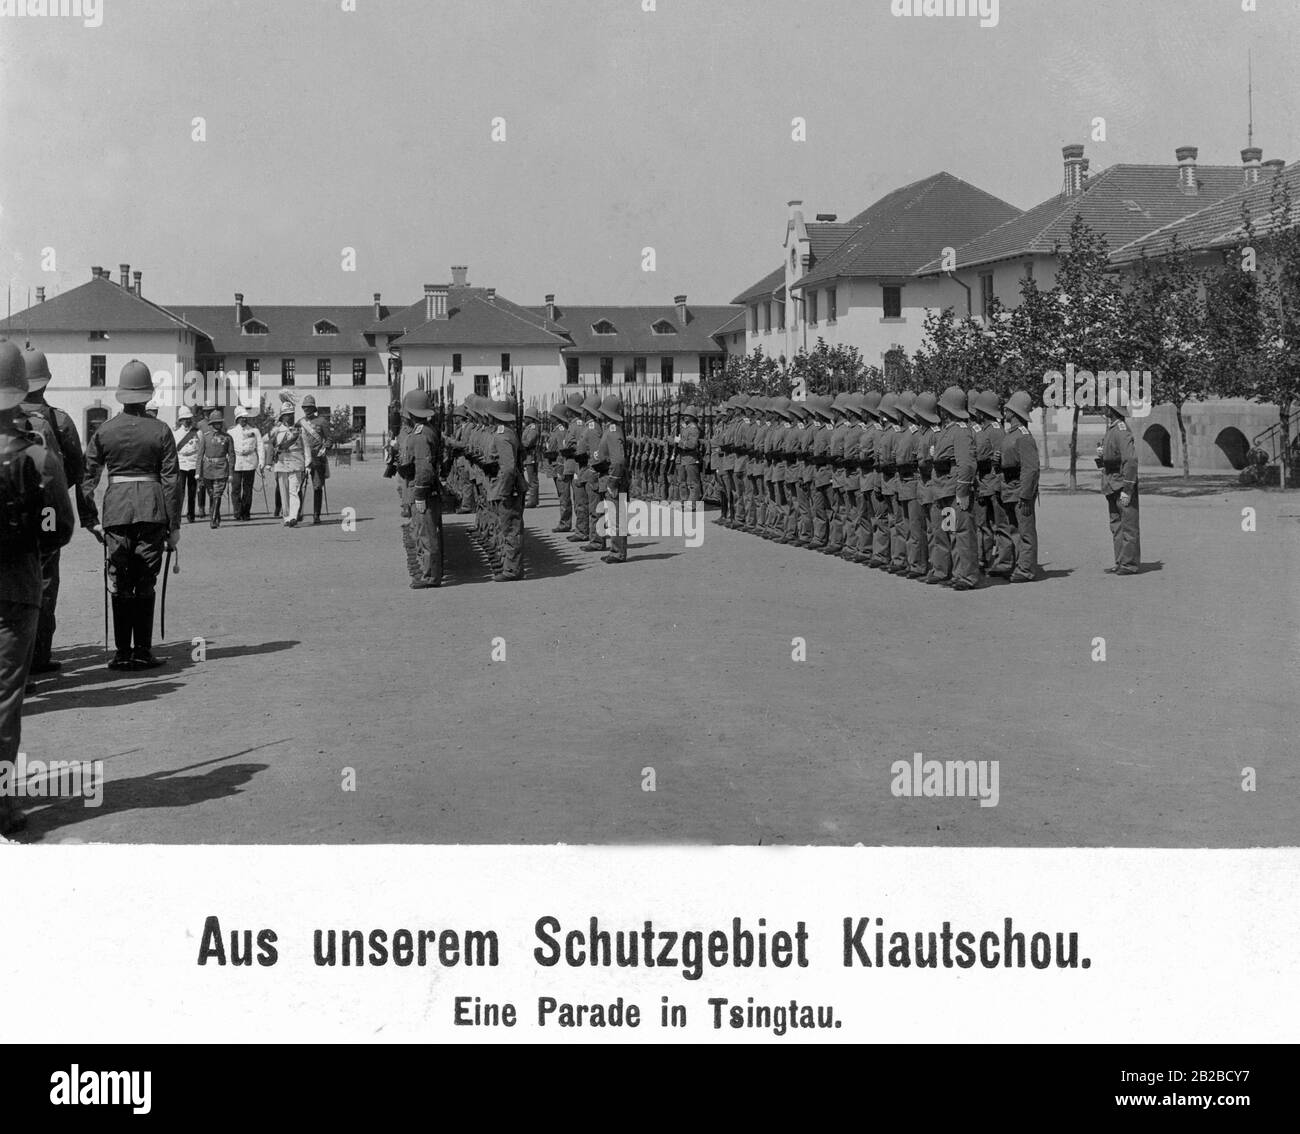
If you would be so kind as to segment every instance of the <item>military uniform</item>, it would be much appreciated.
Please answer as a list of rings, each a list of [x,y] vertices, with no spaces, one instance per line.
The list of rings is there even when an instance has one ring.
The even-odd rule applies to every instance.
[[[603,428],[596,448],[594,464],[603,477],[605,516],[615,520],[615,527],[607,532],[611,546],[609,553],[601,557],[604,562],[611,564],[624,562],[627,558],[627,535],[622,507],[629,485],[623,424],[624,413],[622,400],[615,395],[603,400],[601,411],[608,424]]]
[[[701,446],[701,435],[698,423],[698,412],[694,406],[688,406],[682,411],[683,421],[675,441],[677,456],[676,481],[678,498],[695,504],[702,500],[702,485],[700,468]]]
[[[913,404],[913,412],[918,427],[916,436],[917,484],[917,496],[920,530],[918,554],[914,558],[909,553],[909,577],[925,579],[929,576],[936,536],[933,520],[934,490],[932,450],[937,434],[937,399],[933,393],[926,391],[919,394]]]
[[[894,450],[895,472],[897,482],[895,535],[892,555],[894,572],[916,578],[924,574],[927,562],[924,552],[925,530],[920,492],[919,451],[921,432],[914,409],[915,395],[909,390],[899,396],[898,409],[904,419],[901,430],[895,438]]]
[[[1033,581],[1037,573],[1038,546],[1036,528],[1036,502],[1038,494],[1040,466],[1038,450],[1028,428],[1031,400],[1027,393],[1018,391],[1009,398],[1005,411],[1007,427],[1002,439],[999,463],[1000,496],[1007,523],[1006,534],[998,533],[997,561],[991,574],[1006,574],[1015,582]]]
[[[537,411],[530,407],[524,412],[523,430],[520,440],[520,445],[525,483],[524,504],[525,508],[537,508],[539,503],[539,459],[541,435]]]
[[[973,442],[967,422],[966,395],[958,387],[949,387],[938,403],[949,415],[934,441],[932,480],[934,497],[932,520],[938,524],[931,559],[931,570],[926,582],[941,583],[950,579],[955,590],[971,589],[978,584],[979,578],[975,533],[970,510],[976,474]]]
[[[565,473],[566,460],[562,453],[567,431],[566,421],[570,412],[567,405],[562,404],[556,406],[552,412],[554,423],[547,437],[547,451],[560,510],[559,521],[553,531],[559,533],[572,531],[572,473]]]
[[[996,393],[989,390],[978,392],[972,400],[972,407],[982,420],[972,422],[972,432],[974,437],[977,481],[974,504],[974,519],[977,531],[979,564],[986,570],[993,567],[995,562],[999,527],[1005,529],[1007,525],[1000,494],[999,469],[1003,432],[999,424],[1000,410]]]
[[[325,483],[329,475],[327,449],[327,421],[319,416],[313,395],[303,397],[302,405],[304,416],[299,423],[303,436],[307,465],[313,491],[313,524],[319,524]],[[304,475],[304,489],[307,482]]]
[[[588,421],[584,400],[581,395],[571,395],[569,401],[573,414],[565,433],[563,453],[565,457],[564,473],[571,487],[573,509],[573,532],[568,538],[570,542],[585,542],[589,537],[589,517],[584,475],[587,458],[585,450],[585,437]]]
[[[523,513],[524,509],[519,461],[519,439],[513,425],[515,418],[513,406],[508,402],[490,402],[487,413],[495,422],[485,448],[485,467],[491,478],[487,488],[488,499],[496,508],[499,530],[496,537],[501,564],[493,576],[494,582],[519,580],[523,573]]]
[[[100,524],[93,498],[102,472],[107,472],[108,481],[103,500],[102,526],[107,558],[107,582],[112,601],[116,653],[109,666],[116,669],[151,668],[162,663],[151,654],[156,582],[166,545],[179,539],[180,514],[179,479],[175,440],[169,427],[143,413],[143,407],[152,395],[152,378],[144,364],[132,359],[122,370],[117,396],[126,409],[100,425],[87,444],[84,489],[92,528]]]
[[[1134,438],[1119,410],[1108,409],[1110,419],[1095,463],[1102,470],[1101,489],[1107,500],[1115,563],[1108,571],[1121,575],[1137,574],[1141,561],[1139,514],[1138,463]]]
[[[436,429],[431,422],[434,411],[429,392],[416,389],[405,396],[403,408],[412,420],[401,433],[402,445],[399,455],[399,469],[410,484],[410,521],[405,532],[410,547],[412,574],[411,589],[437,588],[441,584],[443,573],[440,470],[441,456]]]

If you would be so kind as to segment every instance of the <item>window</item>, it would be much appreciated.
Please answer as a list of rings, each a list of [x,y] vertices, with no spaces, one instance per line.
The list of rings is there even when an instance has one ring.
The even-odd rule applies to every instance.
[[[836,289],[832,288],[827,290],[826,318],[828,323],[835,323],[837,316],[837,296]]]
[[[883,317],[889,319],[901,318],[901,286],[883,286],[882,291],[882,301]]]
[[[476,374],[474,377],[474,391],[477,396],[486,397],[490,395],[490,382],[489,375],[485,374]]]
[[[600,380],[602,384],[611,384],[613,372],[613,358],[608,356],[600,357]]]
[[[594,334],[601,335],[617,335],[617,328],[608,320],[602,319],[592,325],[592,330]]]
[[[366,386],[366,358],[354,358],[352,364],[352,382],[353,386]]]
[[[980,314],[985,321],[989,320],[991,316],[993,303],[995,299],[993,273],[979,273],[980,293]]]
[[[266,324],[256,319],[249,319],[241,326],[241,333],[247,335],[264,335],[268,334],[268,328]]]
[[[500,357],[501,361],[500,369],[502,373],[509,373],[511,370],[511,366],[510,361],[511,357],[509,353],[502,352]]]
[[[636,382],[645,383],[647,376],[647,358],[644,356],[639,356],[634,359],[634,378]]]
[[[313,333],[316,335],[338,335],[338,329],[336,325],[327,319],[323,319],[316,322],[313,327]]]
[[[295,386],[296,364],[296,360],[291,358],[282,359],[281,366],[281,382],[282,386]]]
[[[204,366],[204,372],[210,374],[215,373],[220,374],[225,372],[225,360],[224,356],[212,356],[205,361]]]
[[[321,387],[327,387],[331,385],[331,360],[327,358],[317,359],[317,385]]]
[[[107,332],[101,330],[91,331],[89,337],[90,341],[107,341],[109,337]]]
[[[366,407],[361,406],[352,408],[351,415],[351,422],[353,430],[357,433],[364,435],[366,427]]]
[[[786,326],[786,321],[785,300],[779,300],[776,306],[777,311],[778,331],[784,331]]]
[[[462,371],[462,355],[459,353],[453,353],[452,358],[452,370],[453,374],[460,374]]]
[[[396,383],[400,378],[402,370],[401,363],[401,358],[391,356],[388,358],[387,369],[388,381],[390,385]]]
[[[764,326],[763,328],[765,333],[770,333],[772,329],[772,303],[768,302],[763,305],[764,317]]]
[[[106,355],[92,355],[90,365],[90,387],[106,387]]]
[[[1034,279],[1034,265],[1032,260],[1027,260],[1024,265],[1024,274],[1023,279],[1031,281]]]
[[[816,291],[808,291],[806,294],[806,317],[807,323],[811,326],[815,326],[818,321],[818,296]]]
[[[577,385],[579,381],[579,358],[570,356],[565,358],[566,372],[566,384],[571,385]]]
[[[245,372],[249,375],[260,375],[261,370],[259,358],[252,357],[245,360]]]
[[[751,333],[757,334],[759,330],[759,317],[758,313],[759,309],[757,304],[752,304],[750,310],[750,327]]]
[[[674,380],[674,363],[671,357],[661,358],[660,369],[660,380],[662,384],[672,384]]]
[[[677,329],[673,324],[666,320],[661,319],[652,324],[652,332],[658,335],[677,334]]]

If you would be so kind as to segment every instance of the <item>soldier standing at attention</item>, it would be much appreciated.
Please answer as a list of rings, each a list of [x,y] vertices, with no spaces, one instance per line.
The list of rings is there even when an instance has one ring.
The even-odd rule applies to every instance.
[[[974,515],[977,532],[978,557],[981,567],[986,571],[994,566],[997,550],[997,530],[1006,526],[1005,513],[1001,503],[999,469],[1003,436],[1001,425],[1002,412],[997,394],[994,390],[976,391],[970,406],[977,421],[972,423],[975,451],[977,478]]]
[[[520,440],[521,451],[526,488],[524,503],[525,508],[537,508],[539,503],[539,455],[541,436],[538,411],[530,405],[523,414],[523,430]]]
[[[572,411],[566,403],[561,402],[550,410],[552,424],[547,441],[547,453],[551,464],[555,489],[559,503],[560,513],[558,525],[551,530],[556,533],[566,533],[572,531],[572,475],[564,472],[565,459],[563,455],[564,441],[567,431],[567,423]]]
[[[891,548],[891,573],[915,577],[919,556],[920,537],[924,529],[921,523],[918,496],[919,468],[917,458],[919,431],[914,410],[915,394],[908,389],[899,395],[896,407],[902,419],[900,430],[895,438],[894,453],[896,486],[895,507],[895,523]]]
[[[941,583],[950,578],[954,590],[973,590],[979,580],[975,531],[971,514],[975,477],[974,447],[967,421],[969,416],[965,392],[953,385],[945,390],[939,401],[940,418],[943,423],[934,444],[934,482],[935,508],[941,523],[936,542],[937,555],[927,582]]]
[[[1008,577],[1014,582],[1028,582],[1036,579],[1038,550],[1035,510],[1039,484],[1039,453],[1028,426],[1033,404],[1028,392],[1016,391],[1009,398],[1004,409],[1005,432],[1001,443],[1000,464],[1000,488],[1003,510],[1007,520],[1007,533],[998,532],[997,562],[989,574]]]
[[[21,716],[28,674],[40,622],[43,591],[42,558],[71,540],[75,523],[59,456],[28,427],[29,418],[18,409],[28,390],[23,353],[12,343],[0,340],[0,762],[12,770],[21,746]],[[9,792],[0,793],[0,836],[20,831],[27,823]],[[55,518],[52,529],[44,520],[50,514]]]
[[[935,544],[934,494],[932,448],[937,435],[938,415],[938,400],[932,392],[922,391],[913,403],[913,413],[918,426],[916,448],[918,471],[918,496],[921,530],[919,560],[911,559],[909,563],[909,577],[927,580]]]
[[[864,411],[863,395],[851,392],[844,398],[845,428],[842,444],[843,475],[842,480],[842,546],[838,554],[845,561],[857,562],[857,519],[860,506],[861,444],[863,434],[862,415]]]
[[[592,419],[583,436],[583,442],[588,463],[585,469],[589,541],[581,546],[584,551],[606,551],[606,538],[603,507],[605,483],[603,471],[597,467],[596,462],[603,422],[603,414],[599,397],[593,394],[587,403]]]
[[[677,483],[679,500],[688,500],[693,505],[702,500],[702,487],[700,469],[701,447],[701,436],[698,423],[699,411],[694,405],[686,405],[681,412],[682,421],[679,432],[674,441],[677,451]]]
[[[409,477],[410,490],[409,501],[411,519],[407,527],[414,558],[411,590],[440,587],[443,573],[443,555],[440,518],[441,514],[440,453],[436,431],[429,423],[435,411],[429,392],[418,389],[407,393],[403,400],[403,410],[410,424],[402,430],[403,448],[398,463]]]
[[[1096,459],[1097,467],[1102,470],[1101,489],[1107,500],[1115,563],[1105,572],[1119,575],[1137,574],[1140,566],[1140,538],[1138,500],[1138,463],[1133,435],[1125,422],[1126,410],[1123,406],[1107,404],[1108,425]]]
[[[87,447],[84,492],[88,502],[90,528],[106,545],[108,582],[112,603],[116,653],[108,667],[117,670],[155,668],[163,663],[151,653],[157,575],[162,565],[164,546],[175,550],[180,539],[179,476],[175,440],[168,426],[147,416],[144,407],[154,393],[150,370],[139,360],[130,360],[121,371],[116,396],[124,410],[103,423],[92,436]],[[94,505],[94,493],[104,470],[108,481],[103,501],[103,524]]]
[[[307,467],[304,473],[304,484],[309,473],[313,489],[313,524],[319,526],[325,482],[329,475],[327,449],[328,439],[325,419],[318,416],[318,409],[313,395],[308,394],[301,401],[304,418],[300,422],[306,454]]]
[[[888,570],[891,565],[891,552],[893,511],[897,490],[894,468],[894,446],[898,416],[896,407],[897,395],[887,391],[881,398],[876,409],[878,427],[874,437],[875,476],[872,498],[872,541],[869,564],[873,568]]]
[[[602,432],[596,451],[596,466],[604,471],[606,527],[611,520],[615,526],[608,533],[611,545],[609,553],[602,556],[602,561],[610,565],[625,562],[627,558],[627,536],[622,505],[629,487],[625,439],[623,430],[624,412],[621,398],[612,396],[605,399],[601,407],[602,415],[608,423]]]
[[[78,518],[84,524],[88,516],[82,483],[84,473],[84,454],[76,427],[70,415],[46,401],[45,390],[52,377],[45,354],[29,348],[24,354],[28,391],[20,409],[30,418],[39,418],[46,423],[55,440],[55,454],[61,462],[66,485],[74,489]],[[52,660],[52,642],[56,627],[56,609],[60,586],[60,548],[56,547],[41,554],[42,580],[41,616],[30,673],[36,675],[55,672],[61,664]]]
[[[720,526],[731,527],[736,507],[736,496],[733,475],[735,461],[729,441],[735,418],[735,398],[729,398],[719,409],[712,445],[711,464],[716,474],[720,496],[720,510],[717,522]]]
[[[586,448],[586,436],[592,421],[589,408],[589,401],[583,399],[581,395],[572,395],[569,402],[574,412],[565,437],[566,473],[572,468],[573,532],[567,538],[570,543],[585,543],[589,538],[589,520],[586,487],[586,467],[588,459]]]
[[[855,523],[857,562],[870,566],[874,553],[874,521],[877,505],[879,474],[876,456],[877,441],[882,432],[879,413],[882,396],[879,391],[871,390],[864,393],[860,411],[862,422],[859,441],[860,491],[859,512]]]
[[[819,420],[810,438],[809,456],[812,481],[810,505],[811,517],[811,538],[809,546],[814,550],[825,551],[829,543],[830,527],[834,513],[832,482],[836,471],[832,462],[831,448],[838,422],[838,415],[833,401],[828,397],[817,397],[814,412]]]
[[[496,506],[498,512],[500,568],[491,576],[494,582],[519,580],[523,573],[523,499],[518,460],[519,440],[514,430],[515,410],[511,402],[486,402],[488,415],[496,424],[486,446],[485,470],[492,478],[488,488],[488,501]]]

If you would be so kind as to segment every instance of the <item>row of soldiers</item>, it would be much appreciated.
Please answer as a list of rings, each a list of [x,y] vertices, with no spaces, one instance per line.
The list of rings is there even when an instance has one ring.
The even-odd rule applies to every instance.
[[[722,495],[721,524],[933,584],[968,591],[979,584],[981,572],[1024,583],[1037,577],[1036,507],[1039,476],[1038,450],[1027,428],[1032,404],[1027,392],[1015,391],[1003,406],[993,390],[967,393],[954,385],[942,393],[853,393],[809,397],[802,402],[783,397],[736,396],[725,403],[710,448],[710,462]]]

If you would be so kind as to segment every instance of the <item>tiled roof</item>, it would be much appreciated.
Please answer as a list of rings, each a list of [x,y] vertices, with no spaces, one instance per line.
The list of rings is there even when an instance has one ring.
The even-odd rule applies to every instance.
[[[376,349],[365,340],[365,331],[374,320],[374,306],[292,305],[244,305],[244,328],[255,322],[266,325],[267,334],[246,334],[236,324],[235,309],[233,303],[218,305],[173,305],[171,309],[203,329],[209,342],[200,342],[200,353],[235,356],[337,354],[362,354]],[[316,335],[313,327],[322,320],[326,320],[338,327],[338,334]]]
[[[617,354],[711,353],[719,351],[713,335],[740,312],[733,306],[687,306],[687,323],[682,325],[675,305],[635,306],[567,306],[556,306],[557,322],[571,340],[568,353]],[[614,335],[598,335],[591,328],[605,319],[617,329]],[[675,329],[675,333],[661,334],[652,330],[654,323],[667,322]]]
[[[126,289],[102,276],[55,296],[0,321],[0,331],[41,333],[106,331],[110,332],[174,332],[184,329],[198,332],[198,328],[171,311]]]
[[[1075,214],[1081,215],[1091,228],[1105,235],[1110,248],[1118,248],[1166,224],[1224,198],[1241,187],[1242,169],[1234,166],[1197,166],[1198,194],[1192,195],[1182,192],[1177,165],[1118,164],[1090,178],[1082,192],[1069,198],[1059,193],[1017,217],[956,247],[958,267],[966,268],[1003,259],[1033,254],[1050,255],[1057,245],[1066,243]],[[939,273],[942,259],[937,255],[916,270],[918,275]]]
[[[842,277],[872,277],[910,275],[947,246],[958,247],[978,235],[1021,215],[1019,209],[948,173],[943,171],[891,192],[839,228],[850,228],[852,233],[831,252],[815,261],[809,271],[794,286],[797,290]]]
[[[744,305],[756,301],[774,298],[779,290],[782,294],[779,298],[784,298],[785,267],[781,266],[741,293],[733,299],[731,303]]]
[[[746,310],[742,307],[736,311],[734,315],[713,332],[713,337],[716,338],[737,332],[747,330]]]
[[[1169,253],[1175,238],[1184,250],[1207,250],[1234,244],[1244,231],[1243,211],[1249,214],[1256,234],[1265,234],[1272,226],[1272,194],[1277,185],[1272,174],[1261,173],[1261,180],[1193,213],[1178,219],[1113,250],[1110,259],[1116,263],[1128,263],[1145,256],[1156,257]],[[1300,165],[1293,163],[1280,174],[1290,191],[1291,201],[1290,224],[1300,224]]]
[[[447,318],[428,320],[408,331],[398,341],[398,346],[415,345],[479,346],[497,347],[552,346],[559,350],[567,342],[558,331],[546,330],[546,319],[499,298],[489,300],[477,294],[461,294],[455,303],[449,302]]]

